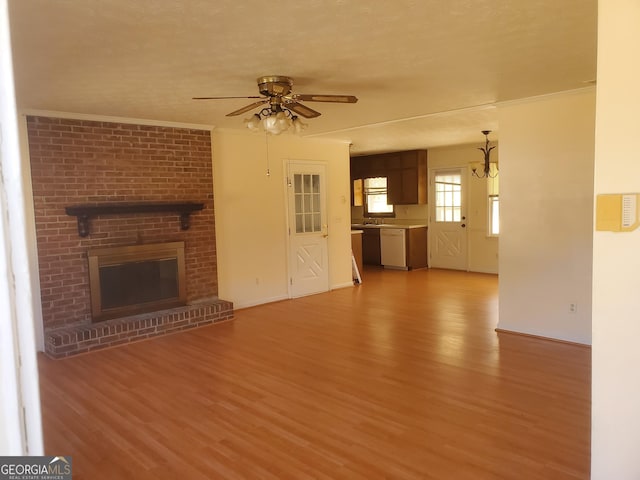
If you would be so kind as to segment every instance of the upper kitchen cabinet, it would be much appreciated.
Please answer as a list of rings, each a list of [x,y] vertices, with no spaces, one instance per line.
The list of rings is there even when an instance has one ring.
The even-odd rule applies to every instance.
[[[427,204],[427,150],[413,150],[407,151],[355,157],[351,158],[351,178],[353,187],[355,181],[366,178],[387,177],[387,193],[388,203],[396,205],[421,204]],[[354,205],[358,205],[358,195],[354,191]]]
[[[427,204],[427,150],[413,150],[391,155],[387,162],[387,191],[388,203],[396,205],[419,204]]]

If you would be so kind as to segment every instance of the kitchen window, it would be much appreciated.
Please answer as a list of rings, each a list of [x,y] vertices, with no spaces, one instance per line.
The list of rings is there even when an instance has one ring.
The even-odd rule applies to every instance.
[[[387,203],[387,178],[385,177],[364,178],[364,217],[391,217],[395,216],[394,211],[394,206]]]

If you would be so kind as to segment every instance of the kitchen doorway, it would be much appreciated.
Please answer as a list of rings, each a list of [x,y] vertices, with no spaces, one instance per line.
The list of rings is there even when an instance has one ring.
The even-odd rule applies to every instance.
[[[288,226],[289,298],[329,291],[328,258],[328,238],[326,196],[326,165],[322,163],[299,161],[287,161],[285,170],[287,175],[286,179],[288,203]]]
[[[465,177],[466,169],[460,168],[449,168],[432,170],[430,175],[429,196],[430,214],[429,231],[429,267],[434,268],[441,268],[459,270],[468,270],[468,245],[466,206]]]

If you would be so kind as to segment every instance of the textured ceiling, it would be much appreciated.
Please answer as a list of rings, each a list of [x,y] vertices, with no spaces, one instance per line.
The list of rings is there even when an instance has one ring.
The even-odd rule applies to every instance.
[[[494,105],[498,102],[580,88],[595,80],[597,0],[398,0],[394,2],[365,0],[132,0],[9,0],[18,106],[22,108],[213,125],[226,128],[243,128],[242,117],[224,117],[228,113],[253,101],[240,99],[193,101],[194,96],[258,96],[256,77],[263,75],[286,75],[294,78],[294,93],[358,95],[358,104],[307,103],[323,115],[309,121],[305,135],[351,141],[354,154],[484,141],[481,129],[499,130]]]

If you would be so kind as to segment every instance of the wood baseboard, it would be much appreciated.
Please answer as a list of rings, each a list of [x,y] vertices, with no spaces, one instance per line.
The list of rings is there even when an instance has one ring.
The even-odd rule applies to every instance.
[[[496,333],[501,333],[522,336],[543,340],[572,345],[581,347],[591,349],[591,345],[582,343],[565,340],[549,337],[509,330],[499,328],[495,328]]]

